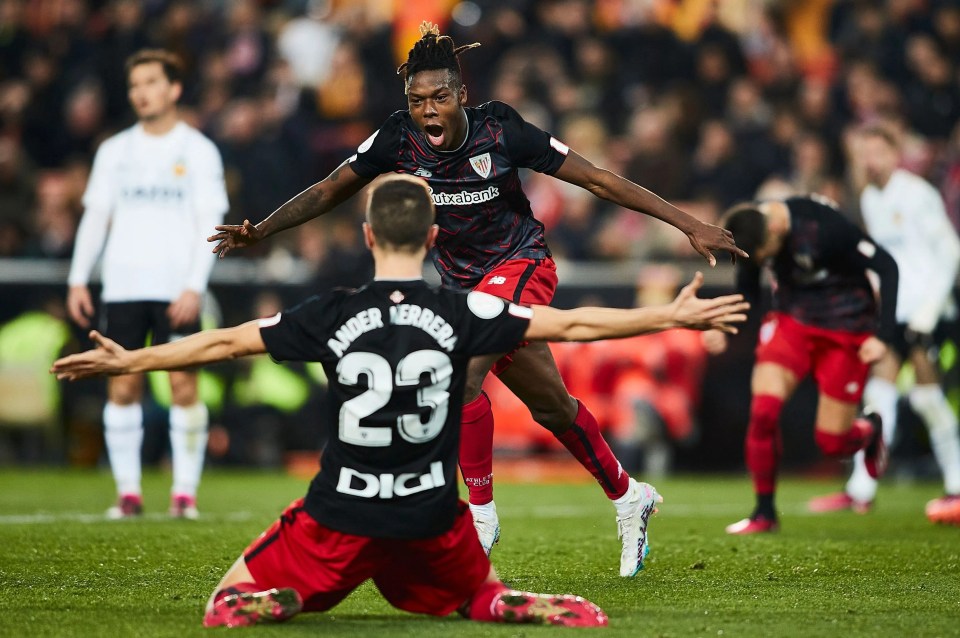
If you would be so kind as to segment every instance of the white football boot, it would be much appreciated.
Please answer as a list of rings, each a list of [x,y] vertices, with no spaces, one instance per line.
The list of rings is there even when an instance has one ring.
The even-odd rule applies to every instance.
[[[500,535],[500,526],[495,504],[492,500],[490,503],[483,505],[476,505],[470,504],[470,508],[474,523],[475,528],[482,546],[487,556],[491,553],[494,544],[498,542]]]
[[[617,510],[618,535],[622,542],[622,550],[620,564],[620,576],[625,577],[634,577],[644,566],[644,560],[650,550],[647,531],[649,517],[658,511],[656,505],[664,500],[653,486],[631,478],[627,494],[619,499],[620,503],[614,503]]]

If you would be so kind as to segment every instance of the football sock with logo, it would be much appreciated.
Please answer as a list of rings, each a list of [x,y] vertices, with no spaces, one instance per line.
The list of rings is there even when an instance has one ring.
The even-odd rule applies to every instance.
[[[460,445],[460,469],[469,492],[469,501],[471,505],[483,505],[493,501],[493,473],[492,468],[494,420],[491,403],[484,391],[477,398],[463,406]]]
[[[629,487],[629,475],[625,472],[601,433],[596,419],[582,403],[577,399],[578,410],[575,420],[569,429],[556,437],[570,452],[596,479],[610,500],[618,499],[626,493]]]
[[[173,474],[173,483],[172,494],[183,495],[195,497],[202,473],[208,436],[209,415],[205,405],[199,402],[190,406],[171,406],[169,413]]]
[[[757,495],[772,495],[775,490],[777,468],[782,446],[778,424],[783,405],[783,399],[768,395],[757,395],[752,399],[750,418],[745,445],[746,463],[754,485],[754,490]]]
[[[120,405],[112,402],[107,402],[103,411],[104,437],[113,476],[120,495],[141,494],[141,447],[143,439],[143,414],[141,404]]]

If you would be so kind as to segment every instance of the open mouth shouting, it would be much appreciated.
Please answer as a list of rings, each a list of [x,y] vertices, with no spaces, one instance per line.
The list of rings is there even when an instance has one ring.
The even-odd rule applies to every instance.
[[[435,147],[442,147],[445,139],[445,133],[443,127],[438,124],[432,123],[424,125],[424,131],[430,144]]]

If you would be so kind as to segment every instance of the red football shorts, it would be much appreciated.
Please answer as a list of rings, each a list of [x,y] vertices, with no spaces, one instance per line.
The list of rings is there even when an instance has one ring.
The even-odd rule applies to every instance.
[[[518,259],[508,260],[485,275],[481,282],[473,290],[487,293],[520,305],[549,305],[553,298],[558,282],[555,263],[551,257],[541,259]],[[514,353],[530,342],[523,341],[515,349],[498,360],[490,370],[495,374],[499,374],[512,364]]]
[[[820,392],[839,401],[859,404],[870,366],[860,361],[858,353],[861,344],[869,337],[870,333],[855,333],[808,326],[783,313],[771,312],[766,315],[760,329],[756,355],[756,363],[772,363],[787,368],[800,380],[811,372]]]
[[[410,612],[443,616],[453,612],[472,596],[488,576],[491,565],[480,544],[469,509],[462,500],[459,504],[459,513],[451,530],[435,538],[411,540],[384,539],[341,533],[319,523],[303,510],[303,499],[297,499],[285,510],[279,519],[244,551],[245,562],[259,588],[293,587],[304,600],[304,611],[324,611],[336,605],[367,579],[372,579],[386,600],[395,607]]]

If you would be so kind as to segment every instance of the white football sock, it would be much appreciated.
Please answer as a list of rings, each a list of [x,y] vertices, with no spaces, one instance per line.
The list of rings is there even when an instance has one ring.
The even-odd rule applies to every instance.
[[[173,474],[172,494],[195,497],[202,473],[207,442],[209,416],[206,406],[199,402],[191,406],[171,406],[169,413]]]
[[[892,443],[896,429],[897,403],[899,396],[896,386],[892,382],[877,378],[870,378],[864,390],[864,402],[866,407],[874,410],[881,417],[884,442],[889,446]],[[872,502],[876,496],[877,488],[877,480],[871,477],[867,471],[864,460],[865,453],[861,450],[853,456],[853,470],[845,488],[846,493],[855,500],[862,502]]]
[[[141,449],[143,438],[143,416],[142,407],[139,403],[122,406],[108,401],[103,409],[104,437],[112,473],[117,487],[118,495],[141,494]]]
[[[960,494],[960,435],[958,435],[958,419],[945,397],[940,386],[935,384],[917,385],[910,393],[911,405],[923,419],[928,430],[932,449],[943,474],[945,491],[949,494]]]

